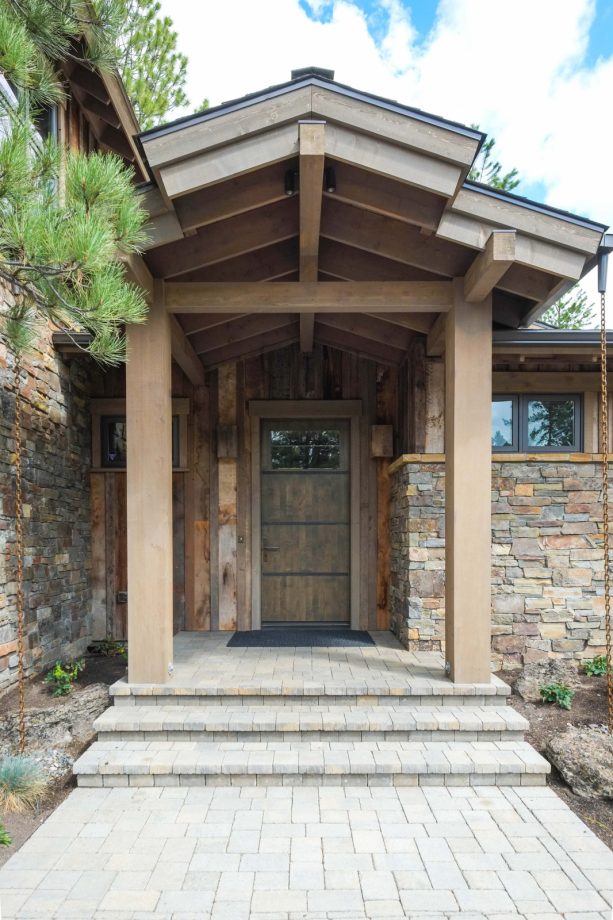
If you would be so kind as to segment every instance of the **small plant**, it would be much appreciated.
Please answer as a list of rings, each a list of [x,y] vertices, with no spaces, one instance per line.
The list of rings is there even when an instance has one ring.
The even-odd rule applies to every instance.
[[[96,643],[96,651],[101,655],[108,657],[115,657],[119,656],[127,660],[127,647],[124,642],[108,639],[104,639]]]
[[[543,702],[553,703],[557,703],[560,708],[570,710],[575,692],[568,685],[561,683],[551,683],[540,687],[540,694]]]
[[[607,672],[607,655],[600,655],[583,662],[583,666],[585,674],[592,677],[599,676],[606,676]]]
[[[5,847],[11,846],[12,840],[1,821],[0,822],[0,846],[7,846]]]
[[[0,763],[0,807],[3,811],[22,813],[28,808],[33,808],[44,796],[47,789],[47,780],[38,763],[30,758],[20,755],[18,756],[5,756]],[[7,838],[6,832],[2,829]]]
[[[71,692],[74,683],[85,666],[84,660],[82,658],[73,662],[62,665],[58,660],[52,670],[48,672],[44,681],[52,686],[52,696],[64,696]]]

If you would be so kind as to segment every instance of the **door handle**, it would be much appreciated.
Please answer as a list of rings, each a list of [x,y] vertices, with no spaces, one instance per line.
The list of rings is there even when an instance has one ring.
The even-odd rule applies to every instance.
[[[280,546],[264,546],[263,549],[264,552],[271,551],[276,551],[280,550]]]

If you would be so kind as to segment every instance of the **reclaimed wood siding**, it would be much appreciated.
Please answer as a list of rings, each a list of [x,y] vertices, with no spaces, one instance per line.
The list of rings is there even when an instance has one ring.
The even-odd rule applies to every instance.
[[[248,402],[258,399],[301,400],[362,399],[363,415],[360,424],[361,523],[360,552],[363,563],[360,584],[360,628],[385,629],[389,624],[387,593],[389,570],[389,501],[388,458],[371,458],[371,426],[379,423],[393,425],[396,453],[405,440],[410,421],[406,395],[407,368],[390,368],[337,349],[316,345],[312,354],[301,354],[297,345],[229,364],[207,374],[206,385],[193,387],[176,368],[173,373],[173,396],[190,398],[186,471],[173,473],[173,561],[175,582],[173,618],[175,630],[243,630],[251,628],[251,431]],[[125,477],[121,472],[92,473],[92,522],[95,548],[93,562],[95,622],[106,625],[106,635],[125,639],[130,605],[117,604],[117,592],[127,590]],[[112,374],[100,395],[123,396],[125,391],[121,375]],[[232,437],[236,437],[236,452],[232,447]]]

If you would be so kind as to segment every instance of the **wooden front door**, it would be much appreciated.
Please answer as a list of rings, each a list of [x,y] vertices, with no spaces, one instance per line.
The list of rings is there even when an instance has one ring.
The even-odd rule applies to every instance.
[[[331,623],[350,625],[350,425],[348,420],[318,419],[262,420],[261,513],[261,624],[291,623],[296,624]]]

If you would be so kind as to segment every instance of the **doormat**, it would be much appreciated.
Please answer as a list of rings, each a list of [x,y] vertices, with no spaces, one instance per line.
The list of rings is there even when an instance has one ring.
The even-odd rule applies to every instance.
[[[226,647],[241,648],[334,647],[354,647],[374,645],[373,639],[367,631],[353,631],[346,628],[316,627],[273,627],[252,631],[236,632],[228,642]]]

